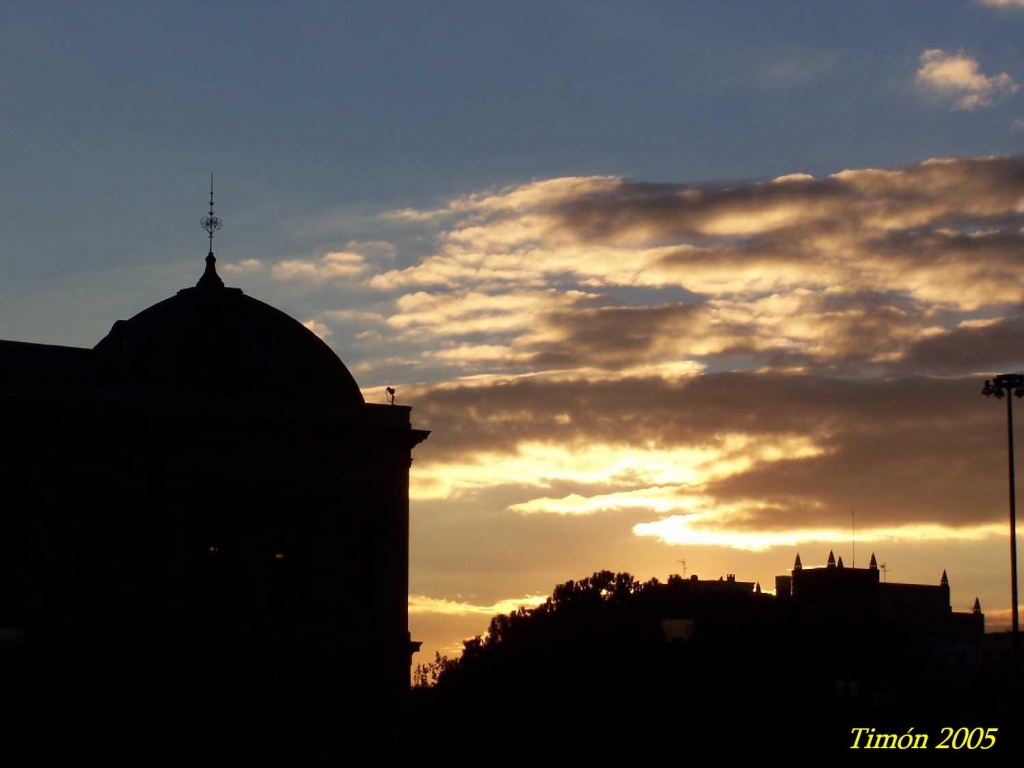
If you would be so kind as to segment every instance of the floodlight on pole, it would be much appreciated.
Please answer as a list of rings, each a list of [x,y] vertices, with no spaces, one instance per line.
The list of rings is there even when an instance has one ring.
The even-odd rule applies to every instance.
[[[1014,443],[1012,402],[1014,398],[1024,397],[1024,374],[1003,374],[986,381],[981,394],[986,397],[994,396],[998,399],[1007,398],[1007,421],[1008,439],[1010,530],[1012,625],[1012,643],[1014,663],[1018,665],[1020,661],[1019,642],[1018,580],[1017,571],[1015,491]]]

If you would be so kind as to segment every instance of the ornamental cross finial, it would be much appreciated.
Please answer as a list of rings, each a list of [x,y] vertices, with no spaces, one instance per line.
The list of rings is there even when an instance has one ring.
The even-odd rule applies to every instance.
[[[208,215],[202,218],[200,223],[202,228],[208,232],[209,240],[209,254],[212,255],[212,242],[215,232],[222,228],[222,220],[214,215],[213,177],[211,172],[210,203],[210,209]]]

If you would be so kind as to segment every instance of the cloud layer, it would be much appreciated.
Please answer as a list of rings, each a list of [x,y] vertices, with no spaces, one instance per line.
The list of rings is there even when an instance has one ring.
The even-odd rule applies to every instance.
[[[834,515],[853,506],[864,510],[866,541],[974,540],[999,535],[1003,507],[997,413],[977,396],[984,373],[1021,366],[1024,334],[1020,308],[1024,292],[1024,161],[1020,158],[943,159],[895,169],[849,169],[819,180],[799,173],[765,182],[697,185],[649,184],[608,177],[555,179],[454,199],[442,209],[389,214],[412,226],[433,226],[437,250],[420,259],[366,276],[366,285],[392,299],[384,327],[394,340],[418,348],[406,364],[437,381],[401,390],[420,421],[436,431],[417,459],[413,498],[458,500],[499,492],[507,515],[642,515],[630,530],[662,541],[752,549],[846,540],[845,523]]]
[[[236,267],[320,297],[306,325],[338,345],[372,401],[384,402],[383,385],[396,385],[400,403],[412,405],[414,423],[433,432],[417,451],[412,473],[414,532],[425,551],[413,572],[417,621],[472,620],[505,605],[504,595],[542,595],[560,580],[609,566],[624,552],[663,576],[677,552],[711,552],[791,559],[795,548],[835,548],[849,542],[850,510],[856,510],[858,539],[885,558],[884,549],[1001,546],[1005,535],[1005,416],[998,404],[979,397],[984,377],[1024,366],[1024,157],[935,158],[900,168],[850,168],[818,179],[799,172],[768,180],[697,184],[654,184],[608,176],[549,179],[457,197],[434,209],[391,211],[380,222],[427,249],[412,253],[380,241],[348,245],[323,256]],[[970,68],[942,70],[933,55],[928,78],[971,85],[955,97],[985,94],[996,97],[1001,85]]]
[[[765,182],[697,185],[649,184],[605,177],[548,180],[454,200],[438,211],[401,211],[391,216],[433,229],[437,248],[425,257],[366,275],[365,284],[391,305],[379,336],[403,351],[410,378],[474,374],[543,374],[591,367],[613,375],[627,369],[673,367],[814,371],[839,375],[921,372],[966,373],[1010,364],[1006,334],[1023,296],[1019,257],[1024,247],[1021,158],[935,159],[901,169],[849,169],[818,180],[800,173]]]

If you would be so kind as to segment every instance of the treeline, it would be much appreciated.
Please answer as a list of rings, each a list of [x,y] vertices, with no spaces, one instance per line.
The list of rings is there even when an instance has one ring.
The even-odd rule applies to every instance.
[[[417,668],[412,733],[425,735],[437,729],[452,736],[442,742],[430,741],[438,759],[458,764],[483,750],[493,756],[494,744],[510,733],[524,734],[535,729],[546,732],[546,755],[606,764],[612,753],[628,753],[630,760],[669,755],[677,735],[692,732],[719,739],[741,724],[749,736],[765,729],[755,710],[777,704],[776,698],[788,688],[790,675],[769,662],[751,644],[751,630],[770,608],[770,597],[749,592],[707,592],[682,579],[638,581],[631,574],[600,571],[590,577],[558,585],[544,604],[493,617],[485,634],[465,642],[461,657],[452,660],[439,655]],[[672,640],[672,632],[688,628],[700,616],[701,629],[686,640]],[[444,724],[451,718],[460,724],[456,734]]]
[[[618,630],[624,629],[625,608],[638,602],[638,595],[664,587],[657,579],[639,583],[631,574],[601,571],[578,581],[571,580],[557,586],[545,603],[533,608],[521,608],[509,614],[500,614],[491,618],[486,633],[465,641],[461,656],[455,659],[436,654],[434,661],[418,665],[413,674],[413,687],[457,685],[468,677],[486,674],[490,668],[518,661],[540,661],[532,658],[539,644],[546,645],[550,652],[568,651],[582,633],[604,638]]]

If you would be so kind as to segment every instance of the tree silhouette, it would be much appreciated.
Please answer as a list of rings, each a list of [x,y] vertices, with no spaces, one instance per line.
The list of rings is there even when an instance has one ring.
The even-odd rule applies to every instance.
[[[434,661],[416,665],[412,678],[412,686],[415,688],[425,688],[435,685],[442,674],[448,669],[457,664],[458,659],[451,659],[436,650]]]

